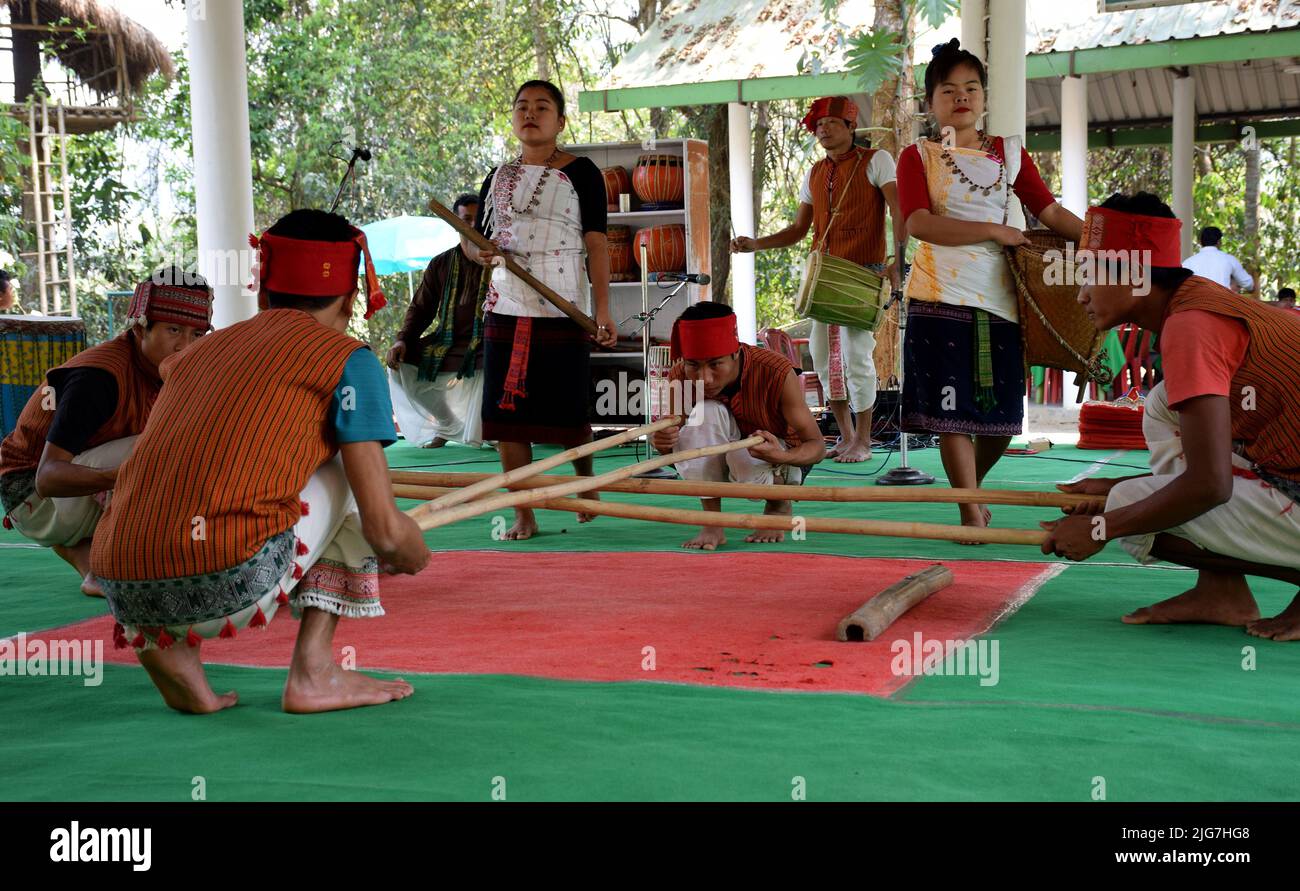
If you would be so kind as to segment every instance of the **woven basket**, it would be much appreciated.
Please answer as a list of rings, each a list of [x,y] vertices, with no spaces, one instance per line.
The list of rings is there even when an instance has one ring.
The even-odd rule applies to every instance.
[[[1096,329],[1077,300],[1079,285],[1048,285],[1046,272],[1050,262],[1063,263],[1068,239],[1049,230],[1025,230],[1029,244],[1006,249],[1016,287],[1026,369],[1033,365],[1082,373],[1103,386],[1109,384],[1112,376],[1101,360],[1104,334]],[[1049,251],[1057,251],[1056,256],[1050,260],[1044,256]]]

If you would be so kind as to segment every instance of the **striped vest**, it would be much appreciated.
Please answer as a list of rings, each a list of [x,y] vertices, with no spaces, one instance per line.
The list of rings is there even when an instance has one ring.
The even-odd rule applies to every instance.
[[[884,225],[886,202],[882,191],[867,180],[867,168],[877,149],[855,147],[852,153],[839,161],[825,157],[814,166],[809,180],[813,201],[813,218],[814,246],[820,247],[832,210],[838,205],[839,211],[830,230],[827,251],[830,255],[865,265],[885,262],[887,250]],[[828,193],[828,182],[834,169],[833,195]]]
[[[337,451],[329,418],[334,393],[349,355],[362,346],[358,341],[322,325],[304,311],[268,309],[253,318],[208,335],[162,366],[165,385],[146,427],[120,472],[112,501],[95,534],[91,558],[93,573],[112,580],[141,580],[190,576],[234,567],[253,556],[269,538],[292,527],[300,517],[299,494],[314,471]]]
[[[47,372],[46,377],[57,401],[62,372],[78,368],[97,368],[111,373],[116,381],[118,394],[116,409],[113,415],[87,442],[86,449],[139,433],[143,430],[161,385],[157,372],[148,367],[140,351],[134,330],[128,330],[115,338],[80,353],[62,365]],[[24,406],[14,430],[0,444],[0,477],[15,472],[36,470],[55,414],[43,387],[38,387]]]
[[[786,380],[795,367],[784,357],[775,351],[741,343],[740,350],[742,362],[739,383],[735,393],[720,395],[716,400],[727,406],[735,418],[741,431],[746,437],[761,429],[770,432],[790,445],[797,444],[799,438],[794,428],[785,417],[781,408],[781,395]],[[669,380],[685,381],[684,365],[679,361],[671,368]]]
[[[1235,294],[1214,282],[1194,275],[1181,285],[1170,299],[1166,315],[1189,310],[1202,310],[1243,321],[1248,328],[1249,340],[1243,363],[1234,375],[1229,395],[1232,439],[1243,443],[1245,456],[1264,471],[1300,482],[1300,314],[1289,313],[1247,297]]]

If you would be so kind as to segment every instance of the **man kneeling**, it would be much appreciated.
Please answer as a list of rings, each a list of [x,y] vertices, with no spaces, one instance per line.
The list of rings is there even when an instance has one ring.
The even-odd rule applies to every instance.
[[[79,353],[63,365],[46,371],[47,386],[37,388],[24,407],[13,432],[0,443],[0,499],[6,512],[4,524],[36,543],[49,548],[78,571],[83,594],[104,596],[90,572],[91,543],[119,469],[146,423],[161,386],[158,367],[167,358],[190,345],[211,328],[212,294],[205,280],[174,268],[161,269],[136,287],[128,313],[126,328],[119,336]]]
[[[286,712],[315,712],[388,702],[412,694],[412,686],[341,670],[333,661],[332,640],[339,617],[381,617],[378,577],[380,561],[398,572],[417,574],[430,559],[416,523],[397,510],[382,448],[396,440],[386,380],[378,361],[362,343],[345,334],[352,315],[359,262],[365,257],[368,296],[366,318],[383,304],[363,236],[340,216],[300,209],[279,220],[259,241],[259,315],[207,336],[160,368],[165,385],[143,433],[118,476],[114,497],[95,537],[90,560],[116,618],[115,644],[133,647],[168,705],[183,712],[208,713],[236,704],[236,693],[214,694],[199,658],[201,641],[267,625],[281,605],[290,605],[302,618],[283,697]]]
[[[1300,552],[1300,361],[1300,319],[1233,292],[1180,266],[1178,223],[1170,209],[1151,194],[1140,193],[1130,198],[1118,194],[1086,215],[1081,251],[1112,251],[1130,256],[1150,253],[1149,276],[1123,278],[1151,289],[1113,283],[1085,285],[1078,297],[1100,331],[1127,321],[1159,333],[1165,378],[1146,399],[1143,427],[1150,454],[1151,474],[1122,479],[1090,480],[1060,487],[1065,491],[1108,496],[1104,513],[1097,517],[1073,516],[1054,524],[1042,550],[1079,561],[1102,549],[1107,539],[1120,538],[1124,547],[1145,564],[1163,560],[1199,570],[1196,586],[1180,595],[1133,612],[1123,620],[1134,625],[1191,622],[1244,626],[1251,635],[1279,640],[1300,640],[1300,595],[1278,616],[1263,620],[1245,577],[1252,574],[1300,585],[1295,556]]]
[[[675,466],[685,480],[726,481],[754,484],[801,483],[805,471],[825,457],[824,439],[806,403],[794,366],[778,353],[738,342],[736,317],[729,306],[703,301],[686,309],[672,326],[672,357],[675,363],[670,373],[670,414],[689,412],[685,425],[656,432],[652,444],[662,454],[737,441],[758,433],[766,442],[748,449],[688,460]],[[723,528],[704,527],[696,537],[684,543],[684,548],[712,550],[727,542]],[[782,542],[783,531],[757,530],[745,537],[746,542]],[[767,499],[764,514],[791,515],[791,505],[788,500]],[[721,511],[721,498],[702,498],[704,510]],[[696,392],[704,398],[691,400]]]

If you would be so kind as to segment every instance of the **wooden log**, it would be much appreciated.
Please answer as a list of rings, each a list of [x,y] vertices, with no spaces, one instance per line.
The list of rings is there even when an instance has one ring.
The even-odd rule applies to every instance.
[[[475,479],[466,483],[466,487],[449,492],[445,495],[408,512],[417,521],[438,511],[473,499],[502,487],[520,488],[528,484],[529,479],[561,464],[597,453],[681,423],[681,416],[671,416],[658,421],[580,445],[509,471],[492,474],[474,474]],[[590,478],[568,476],[562,479],[553,477],[537,482],[539,486]],[[413,479],[415,473],[403,471],[403,482],[422,484],[426,481]]]
[[[574,304],[557,293],[521,267],[510,257],[502,253],[498,253],[504,261],[505,268],[535,290],[544,298],[580,326],[589,335],[595,338],[597,331],[596,322],[584,313]],[[501,251],[491,241],[472,227],[467,225],[453,212],[436,199],[429,199],[428,206],[430,210],[450,225],[461,235],[480,248]],[[486,269],[484,275],[489,273]]]
[[[541,499],[528,503],[528,507],[695,526],[792,531],[796,526],[794,519],[788,516],[760,515],[654,507],[627,503],[552,496],[544,493]],[[1041,546],[1048,536],[1045,531],[972,527],[922,523],[813,517],[799,517],[800,526],[804,531],[953,541]],[[395,498],[428,498],[444,492],[442,488],[394,484]],[[473,508],[494,499],[486,499],[454,509]],[[486,513],[501,505],[495,505],[479,513]],[[533,490],[533,496],[545,490]]]
[[[701,457],[724,454],[759,445],[766,441],[762,436],[754,435],[739,441],[697,448],[661,456],[591,477],[576,477],[574,481],[520,492],[508,492],[449,508],[433,511],[421,510],[427,506],[422,504],[406,512],[416,520],[422,531],[426,531],[506,507],[526,507],[550,499],[555,499],[578,492],[592,491],[600,486],[669,464]],[[599,501],[584,501],[584,503],[599,505]]]
[[[951,570],[941,564],[935,564],[920,572],[909,576],[880,592],[868,600],[863,605],[840,621],[836,630],[836,638],[840,641],[871,641],[878,637],[902,615],[932,594],[952,584],[953,578]]]
[[[678,495],[687,497],[760,499],[846,503],[976,503],[1041,507],[1069,507],[1089,504],[1104,505],[1105,497],[1045,491],[1027,491],[957,488],[920,489],[912,487],[831,486],[769,485],[677,480],[628,479],[600,487],[601,491],[643,494]],[[391,474],[394,483],[448,487],[476,486],[476,494],[483,492],[478,487],[481,482],[498,474],[395,471]],[[578,479],[568,475],[553,475],[547,477],[502,485],[514,489],[526,489]]]

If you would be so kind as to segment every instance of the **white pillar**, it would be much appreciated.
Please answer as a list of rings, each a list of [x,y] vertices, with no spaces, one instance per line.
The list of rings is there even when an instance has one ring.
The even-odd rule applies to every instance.
[[[1087,173],[1088,139],[1087,76],[1068,76],[1062,79],[1061,90],[1061,131],[1060,135],[1062,180],[1062,205],[1076,215],[1082,218],[1088,207]]]
[[[1002,137],[1018,136],[1023,141],[1026,131],[1026,6],[1023,0],[988,0],[988,74],[989,78],[986,121],[987,132]],[[1019,201],[1012,200],[1007,225],[1020,228],[1026,224]]]
[[[987,62],[985,47],[987,33],[985,25],[985,18],[987,14],[987,0],[961,0],[960,12],[961,24],[960,42],[963,48],[977,56],[983,62]]]
[[[728,103],[728,118],[731,210],[732,227],[736,237],[755,237],[753,189],[751,115],[749,106],[742,103]],[[742,342],[755,344],[757,336],[755,259],[754,253],[737,253],[731,255],[732,304],[737,317],[739,338]]]
[[[199,260],[199,270],[214,287],[214,326],[223,327],[251,317],[256,311],[255,297],[245,292],[248,266],[248,235],[254,230],[243,4],[236,2],[207,3],[202,0],[189,0],[187,5],[190,88]]]
[[[1087,76],[1067,76],[1061,80],[1061,130],[1060,134],[1062,181],[1062,206],[1081,218],[1085,215],[1088,205],[1087,172],[1088,138]],[[1063,406],[1076,412],[1081,405],[1074,400],[1084,376],[1065,371],[1063,379]]]
[[[1172,208],[1182,223],[1182,256],[1186,258],[1193,253],[1194,235],[1193,205],[1195,122],[1195,84],[1192,77],[1174,77],[1172,138],[1173,170],[1172,175],[1173,199]]]

